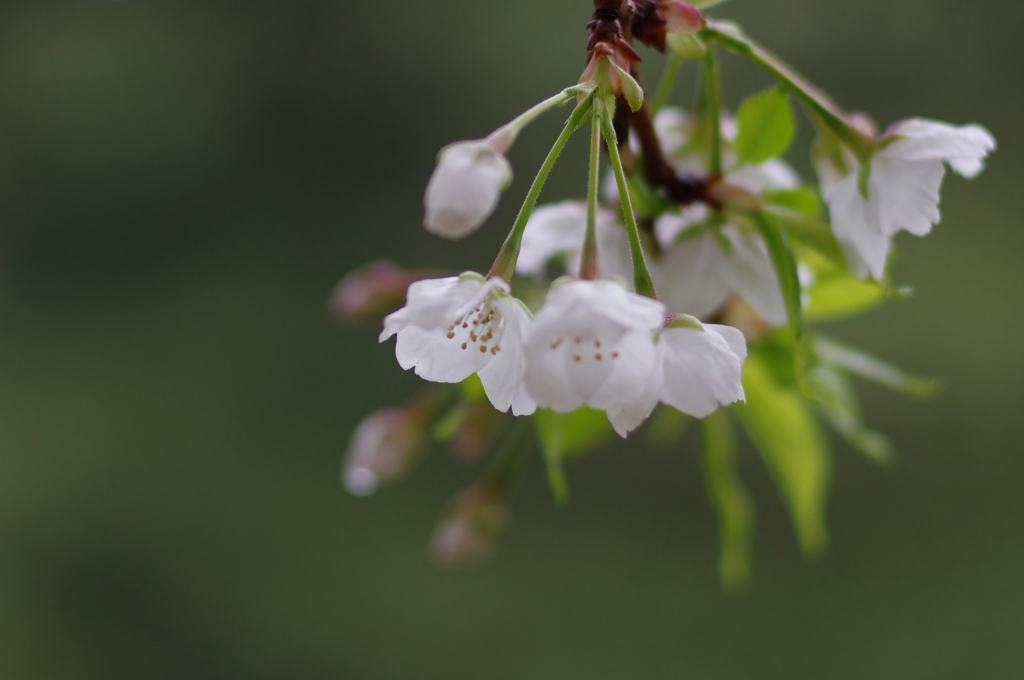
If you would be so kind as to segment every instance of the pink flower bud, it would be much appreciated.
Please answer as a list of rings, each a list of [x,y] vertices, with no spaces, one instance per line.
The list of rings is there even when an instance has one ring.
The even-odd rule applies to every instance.
[[[692,35],[703,29],[706,24],[706,20],[700,10],[680,0],[662,0],[661,6],[662,12],[665,18],[668,32],[677,34]]]
[[[365,264],[346,275],[335,288],[329,300],[329,309],[332,315],[339,320],[347,322],[379,322],[388,314],[401,307],[405,300],[408,287],[421,277],[388,261],[376,261]]]
[[[381,483],[394,480],[409,470],[419,458],[425,448],[426,440],[424,424],[417,410],[411,407],[401,408],[385,408],[372,413],[361,421],[354,432],[343,464],[343,477],[346,488],[355,495],[364,496],[373,493]]]
[[[488,486],[474,486],[457,495],[446,510],[430,542],[429,551],[434,561],[446,566],[468,566],[481,562],[492,553],[497,539],[508,523],[508,511],[501,496]]]

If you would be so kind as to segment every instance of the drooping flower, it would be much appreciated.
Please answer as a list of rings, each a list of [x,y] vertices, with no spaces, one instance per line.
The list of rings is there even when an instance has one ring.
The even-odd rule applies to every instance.
[[[820,158],[817,164],[823,193],[830,207],[833,232],[843,248],[851,271],[863,279],[870,275],[881,280],[891,245],[891,239],[900,229],[922,237],[940,220],[939,193],[946,164],[963,177],[970,179],[978,175],[984,167],[984,159],[995,147],[995,140],[987,130],[977,124],[960,127],[924,119],[910,119],[893,125],[886,133],[868,168],[862,168],[851,154],[844,154],[840,162],[847,167],[837,168],[836,159]]]
[[[719,407],[745,399],[741,379],[742,364],[747,354],[745,339],[741,331],[730,326],[703,324],[693,317],[678,316],[668,321],[656,337],[656,365],[643,390],[636,398],[622,400],[608,410],[609,420],[622,437],[641,424],[650,414],[659,401],[697,418],[704,418]]]
[[[653,334],[662,326],[666,311],[662,303],[628,292],[620,283],[604,280],[582,281],[557,281],[532,322],[526,348],[527,363],[526,388],[537,404],[559,412],[570,412],[584,405],[604,410],[640,397],[647,385],[657,361]]]
[[[513,179],[511,165],[500,150],[487,140],[472,140],[452,143],[441,150],[436,167],[428,183],[424,197],[425,217],[424,226],[431,233],[449,239],[460,239],[473,232],[494,212],[501,194]]]
[[[663,299],[671,310],[702,317],[715,311],[734,293],[746,299],[767,322],[773,325],[783,325],[788,317],[777,274],[762,236],[748,226],[729,221],[713,223],[711,210],[704,204],[694,204],[676,214],[666,213],[655,222],[655,233],[663,252],[657,284]],[[797,187],[800,179],[789,165],[777,158],[758,165],[737,166],[734,153],[727,146],[723,154],[726,171],[722,181],[754,194]],[[670,161],[680,172],[706,173],[703,153],[690,142],[695,122],[678,109],[664,109],[655,122]],[[723,139],[728,142],[735,138],[736,128],[731,118],[722,118]]]
[[[582,246],[586,229],[586,203],[575,201],[565,201],[539,207],[533,212],[524,230],[516,271],[526,276],[543,277],[547,263],[561,255],[565,255],[567,271],[570,275],[578,276]],[[598,243],[600,277],[605,278],[619,277],[628,282],[632,280],[632,265],[629,253],[628,238],[624,227],[611,210],[599,209],[597,214],[596,231]]]
[[[459,382],[477,372],[492,404],[501,412],[511,410],[516,415],[527,415],[535,411],[535,404],[526,392],[523,381],[526,370],[524,348],[530,318],[525,306],[511,295],[509,285],[499,278],[485,279],[472,271],[456,277],[422,280],[410,285],[406,305],[386,318],[379,338],[381,342],[397,334],[396,356],[403,369],[414,369],[417,375],[429,381],[449,383]]]

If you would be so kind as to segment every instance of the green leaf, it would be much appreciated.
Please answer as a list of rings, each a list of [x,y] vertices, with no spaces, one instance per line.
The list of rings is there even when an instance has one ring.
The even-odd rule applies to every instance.
[[[837,266],[845,269],[845,258],[841,246],[835,238],[828,223],[819,219],[788,210],[776,208],[769,208],[772,217],[788,236],[802,245],[819,253]]]
[[[756,447],[772,475],[787,506],[802,550],[807,556],[822,552],[827,544],[825,512],[831,465],[824,438],[805,400],[796,388],[779,386],[775,381],[771,371],[755,353],[747,357],[744,367],[743,380],[747,402],[735,409],[747,434]]]
[[[751,574],[751,547],[754,521],[753,506],[749,494],[738,475],[735,439],[731,423],[726,411],[719,410],[703,420],[704,447],[702,465],[707,491],[718,516],[720,549],[719,572],[723,586],[728,590],[736,590],[749,585]]]
[[[802,381],[803,369],[806,362],[803,341],[802,299],[796,259],[785,235],[769,213],[763,212],[758,214],[757,225],[764,239],[778,276],[787,311],[789,326],[792,332],[794,341],[794,374],[799,385]]]
[[[795,135],[795,122],[787,91],[777,87],[764,92],[751,96],[742,103],[737,114],[737,136],[734,144],[739,163],[756,165],[781,155],[787,150]]]
[[[609,60],[619,76],[622,84],[622,93],[630,108],[634,112],[639,111],[644,101],[644,94],[643,90],[634,78],[626,71],[616,63]]]
[[[564,460],[586,452],[611,436],[614,431],[604,412],[583,407],[572,412],[562,414],[546,409],[539,409],[534,416],[538,436],[547,467],[548,479],[557,500],[564,501],[568,499],[568,484],[564,469]]]
[[[818,191],[808,187],[798,187],[793,189],[783,189],[763,192],[761,196],[763,201],[768,204],[789,210],[803,216],[814,218],[820,216],[822,205]]]
[[[829,258],[824,257],[819,252],[804,252],[802,262],[811,272],[813,279],[805,288],[805,299],[804,312],[807,320],[822,321],[846,317],[865,312],[876,307],[889,297],[887,289],[873,281],[866,281],[853,276],[843,267],[839,267]]]
[[[932,396],[936,390],[936,381],[908,375],[898,368],[882,361],[862,350],[845,345],[824,337],[819,336],[814,340],[814,354],[823,362],[844,370],[851,374],[883,385],[893,390],[910,396],[922,398]]]
[[[818,364],[809,372],[807,380],[818,396],[816,406],[824,420],[851,446],[878,464],[888,464],[895,457],[895,449],[890,441],[882,434],[869,429],[864,425],[859,401],[852,384],[846,375],[833,367],[823,364]]]
[[[701,10],[720,4],[727,0],[695,0],[689,3],[694,7]]]

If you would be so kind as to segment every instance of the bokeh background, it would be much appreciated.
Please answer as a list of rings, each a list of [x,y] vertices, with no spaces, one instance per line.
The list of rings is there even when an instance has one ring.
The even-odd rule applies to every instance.
[[[427,560],[424,547],[443,503],[478,471],[435,455],[403,483],[366,500],[347,496],[338,481],[339,462],[354,424],[367,410],[404,401],[418,385],[376,341],[376,330],[339,327],[324,313],[328,293],[339,276],[370,257],[459,270],[488,266],[532,172],[560,125],[556,115],[529,129],[511,156],[519,175],[491,227],[456,245],[432,240],[421,229],[421,195],[437,150],[449,141],[483,135],[529,105],[573,82],[582,69],[586,0],[305,1],[167,0],[116,2],[5,0],[0,6],[0,678],[86,678],[399,678],[992,679],[1024,676],[1024,458],[1021,451],[1024,168],[1021,6],[996,0],[733,1],[719,8],[854,109],[869,110],[883,125],[908,114],[989,125],[1001,146],[979,181],[947,180],[943,222],[927,240],[903,236],[894,279],[915,285],[916,296],[830,330],[918,373],[940,376],[943,394],[925,404],[863,386],[869,423],[891,435],[902,457],[886,471],[837,444],[828,555],[814,563],[801,559],[779,499],[757,457],[746,451],[741,470],[759,505],[754,588],[744,596],[726,596],[716,580],[716,524],[707,504],[692,439],[670,453],[654,451],[638,437],[571,465],[572,503],[555,506],[534,458],[514,501],[514,525],[494,560],[475,571],[442,571]],[[577,139],[549,186],[548,199],[582,194],[585,143]],[[730,105],[768,80],[733,57],[723,58]],[[691,73],[674,93],[676,103],[689,102]],[[644,51],[651,82],[662,60]],[[806,174],[805,145],[790,156]]]

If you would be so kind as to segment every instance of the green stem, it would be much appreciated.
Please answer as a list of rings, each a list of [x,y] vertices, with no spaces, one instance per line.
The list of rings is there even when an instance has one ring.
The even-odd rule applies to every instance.
[[[497,276],[509,282],[512,280],[521,245],[523,233],[545,183],[559,156],[564,149],[569,139],[589,114],[593,104],[593,96],[589,96],[577,106],[542,164],[529,190],[510,232],[489,272],[489,277]]]
[[[611,163],[616,179],[624,219],[630,244],[634,277],[634,286],[637,293],[654,299],[659,299],[653,281],[647,266],[631,202],[629,189],[619,153],[617,136],[614,129],[611,112],[607,104],[599,98],[595,103],[602,120],[601,130],[605,139]]]
[[[580,265],[579,278],[585,280],[593,280],[599,276],[599,257],[596,232],[599,186],[600,154],[600,146],[602,122],[600,117],[594,116],[592,122],[587,202],[587,224]]]
[[[858,131],[846,121],[845,115],[831,99],[763,47],[734,27],[717,22],[710,21],[702,33],[705,38],[716,40],[727,48],[745,57],[770,73],[793,91],[854,153],[862,161],[869,160],[877,144],[877,140]]]
[[[520,132],[542,114],[553,108],[563,105],[579,94],[587,92],[588,88],[581,86],[573,86],[535,105],[500,128],[487,137],[487,141],[504,154],[508,152]]]
[[[714,50],[710,45],[704,56],[704,72],[705,114],[710,135],[709,162],[709,174],[713,177],[720,177],[722,173],[721,101],[720,84],[720,77]]]
[[[682,56],[675,52],[670,50],[668,58],[655,93],[653,104],[653,114],[657,114],[664,106],[670,94],[679,71],[685,60]]]

